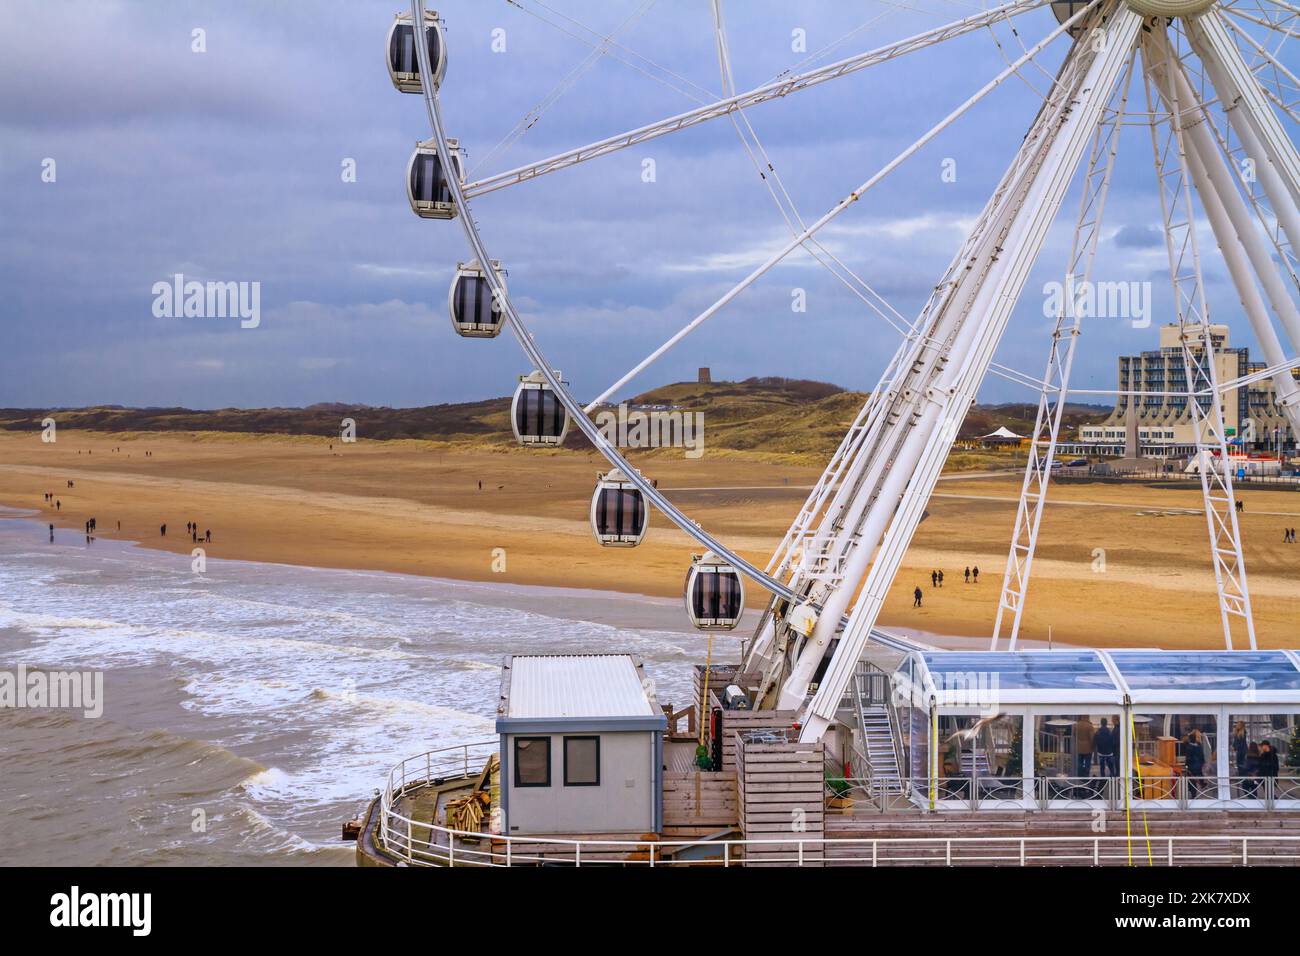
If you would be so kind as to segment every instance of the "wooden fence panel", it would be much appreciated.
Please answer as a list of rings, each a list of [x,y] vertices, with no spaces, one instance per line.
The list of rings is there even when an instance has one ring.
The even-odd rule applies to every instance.
[[[732,772],[695,771],[664,773],[664,827],[723,827],[736,826],[739,821],[739,803],[736,774]]]
[[[735,756],[741,827],[746,839],[779,841],[782,836],[805,841],[802,851],[804,865],[819,865],[824,845],[815,839],[824,834],[824,747],[823,743],[761,742],[745,732],[734,731],[729,734]],[[799,862],[799,843],[773,842],[759,845],[750,844],[745,847],[745,865],[792,865]]]

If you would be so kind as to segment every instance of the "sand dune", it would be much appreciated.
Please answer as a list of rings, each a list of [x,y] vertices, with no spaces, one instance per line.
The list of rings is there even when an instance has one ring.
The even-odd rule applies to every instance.
[[[654,516],[646,542],[636,550],[601,549],[590,534],[586,515],[592,484],[604,461],[588,453],[472,450],[419,441],[339,443],[320,438],[211,434],[111,435],[62,429],[57,443],[43,444],[38,433],[0,432],[0,504],[36,509],[43,520],[78,529],[93,515],[101,534],[175,552],[187,565],[193,543],[184,532],[187,520],[214,532],[208,556],[282,563],[383,570],[464,579],[678,595],[694,542]],[[1198,485],[1169,489],[1146,485],[1092,483],[1054,486],[1045,519],[1023,634],[1101,646],[1218,646],[1222,640]],[[993,622],[1019,486],[1018,474],[988,477],[954,477],[943,482],[892,590],[881,622],[953,634],[987,635]],[[693,461],[662,454],[638,460],[641,468],[703,525],[762,566],[797,509],[818,469],[709,456]],[[1300,545],[1281,544],[1283,526],[1300,526],[1300,493],[1244,489],[1242,524],[1259,637],[1263,646],[1298,646],[1294,628],[1300,617]],[[933,590],[928,578],[933,567],[945,570],[945,587]],[[979,565],[979,585],[962,583],[966,565]],[[925,607],[912,609],[911,589],[921,583]],[[47,490],[63,503],[57,513],[42,502]],[[504,549],[505,572],[494,572],[495,549]]]

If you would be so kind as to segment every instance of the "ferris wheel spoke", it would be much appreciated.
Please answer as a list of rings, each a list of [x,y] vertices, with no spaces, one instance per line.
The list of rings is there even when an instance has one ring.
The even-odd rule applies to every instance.
[[[578,32],[554,22],[523,5],[523,0],[506,0],[506,2],[566,35],[619,62],[688,98],[703,103],[710,101],[713,93],[686,77],[635,51],[613,38],[629,24],[622,24],[612,33],[607,34],[589,27],[573,17],[555,9],[538,0],[529,1],[575,26]],[[628,22],[639,19],[657,0],[644,0],[643,7],[628,18]]]
[[[563,77],[547,94],[541,101],[522,117],[505,137],[483,155],[470,172],[475,172],[512,146],[537,124],[545,112],[570,90],[580,78],[599,62],[615,42],[614,38],[637,22],[653,5],[656,0],[643,0],[642,5],[635,10],[597,44],[586,57]]]
[[[989,374],[994,375],[1010,383],[1037,391],[1059,392],[1058,386],[1049,381],[1038,378],[1027,372],[995,362],[991,362],[988,370]]]
[[[970,98],[951,112],[854,190],[820,218],[786,243],[769,258],[604,391],[586,407],[588,413],[622,388],[735,298],[868,192],[1011,76],[1030,59],[1035,56],[1093,9],[1095,2],[1079,10],[987,83]]]
[[[1294,16],[1300,14],[1300,7],[1286,0],[1268,0],[1271,7],[1286,11]]]
[[[1263,93],[1279,109],[1288,115],[1293,121],[1300,122],[1300,78],[1275,55],[1255,39],[1249,32],[1238,25],[1231,17],[1222,17],[1224,24],[1239,41],[1244,41],[1250,48],[1256,63],[1251,69],[1260,82]],[[1262,74],[1270,75],[1272,79],[1266,80]],[[1290,92],[1289,102],[1286,92],[1289,88]]]
[[[738,111],[729,117],[742,146],[760,180],[793,235],[807,228],[806,224],[777,167],[773,162],[746,113]],[[911,324],[858,274],[813,236],[803,245],[806,252],[870,310],[901,335],[910,332]],[[735,91],[721,0],[711,0],[715,38],[724,95],[731,95]]]
[[[556,373],[518,313],[498,272],[493,268],[483,268],[483,278],[487,281],[493,298],[530,361],[564,409],[594,448],[622,473],[622,477],[681,530],[734,567],[736,571],[778,596],[793,598],[793,593],[748,561],[733,552],[672,504],[656,487],[636,470],[585,413]],[[434,140],[440,157],[452,154],[446,137],[436,87],[424,78],[434,76],[426,43],[415,43],[423,96]],[[467,240],[478,263],[494,262],[483,242],[458,177],[448,175],[444,180],[456,208]],[[412,23],[425,23],[424,0],[411,0]]]
[[[1287,38],[1297,38],[1300,34],[1279,21],[1275,21],[1261,16],[1257,16],[1235,7],[1227,10],[1227,14],[1250,22],[1280,34]]]
[[[554,155],[548,158],[466,184],[462,190],[468,199],[572,166],[766,102],[786,96],[971,32],[991,22],[1045,6],[1052,0],[1013,0],[1008,3],[885,46],[716,101],[687,112]]]

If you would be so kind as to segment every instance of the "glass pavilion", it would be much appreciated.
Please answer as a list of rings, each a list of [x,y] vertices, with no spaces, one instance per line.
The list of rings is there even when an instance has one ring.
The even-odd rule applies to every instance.
[[[1300,658],[1295,651],[1196,651],[1068,649],[997,652],[921,651],[911,653],[893,674],[893,706],[909,794],[914,803],[931,809],[1062,808],[1096,807],[1271,808],[1300,810],[1300,744],[1292,747],[1300,714]],[[1269,749],[1277,756],[1278,776],[1269,773]]]

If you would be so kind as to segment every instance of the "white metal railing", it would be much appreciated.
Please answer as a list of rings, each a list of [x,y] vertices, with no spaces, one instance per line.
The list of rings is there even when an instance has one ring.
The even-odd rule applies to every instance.
[[[1100,776],[1057,776],[1032,778],[1028,790],[1022,778],[979,774],[940,777],[902,776],[897,780],[901,792],[885,793],[870,776],[827,777],[828,786],[835,794],[865,798],[882,811],[916,808],[944,811],[966,811],[1000,809],[1067,810],[1088,807],[1122,811],[1126,806],[1124,778]],[[1156,810],[1229,810],[1282,812],[1300,812],[1300,777],[1192,777],[1184,776],[1131,778],[1127,803],[1131,809]]]
[[[380,797],[379,843],[386,850],[404,862],[420,865],[448,865],[455,852],[454,842],[449,839],[447,847],[440,848],[436,845],[438,837],[451,832],[430,822],[416,820],[397,811],[395,805],[399,798],[412,791],[439,785],[449,780],[467,778],[480,771],[492,754],[498,752],[499,740],[493,739],[439,749],[404,759],[390,770]]]
[[[1300,865],[1300,836],[1253,835],[1141,836],[951,837],[882,838],[810,836],[765,839],[659,840],[568,839],[555,837],[502,835],[456,829],[412,818],[396,809],[402,797],[451,781],[473,779],[498,747],[496,739],[431,751],[402,761],[391,770],[380,797],[379,846],[400,863],[419,866],[481,866],[617,864],[650,866],[743,865],[750,850],[761,851],[761,862],[799,866],[928,864],[933,865]],[[1196,792],[1185,778],[1175,783],[1168,799],[1143,799],[1137,791],[1132,809],[1300,809],[1300,778],[1199,778]],[[1080,778],[1072,784],[1087,791],[1084,796],[1039,788],[1034,797],[1039,806],[1063,798],[1077,804],[1095,797],[1122,809],[1122,785],[1118,778]],[[995,778],[947,779],[938,782],[938,802],[969,802],[981,782],[992,783]],[[1020,789],[1020,782],[996,778],[1001,784]],[[927,781],[910,781],[914,794]],[[1145,784],[1159,788],[1165,781],[1152,779]],[[1006,794],[997,794],[999,804],[1010,804]],[[855,790],[868,782],[852,779]]]
[[[405,854],[395,847],[401,860],[409,865],[508,867],[519,865],[560,865],[609,864],[656,867],[675,866],[743,866],[750,851],[760,851],[761,863],[807,866],[963,865],[967,864],[1028,866],[1043,865],[1300,865],[1300,836],[1049,836],[1043,837],[851,838],[823,837],[689,841],[583,840],[538,837],[494,836],[433,826],[432,830],[448,840]],[[454,844],[453,838],[491,839],[487,848]]]

